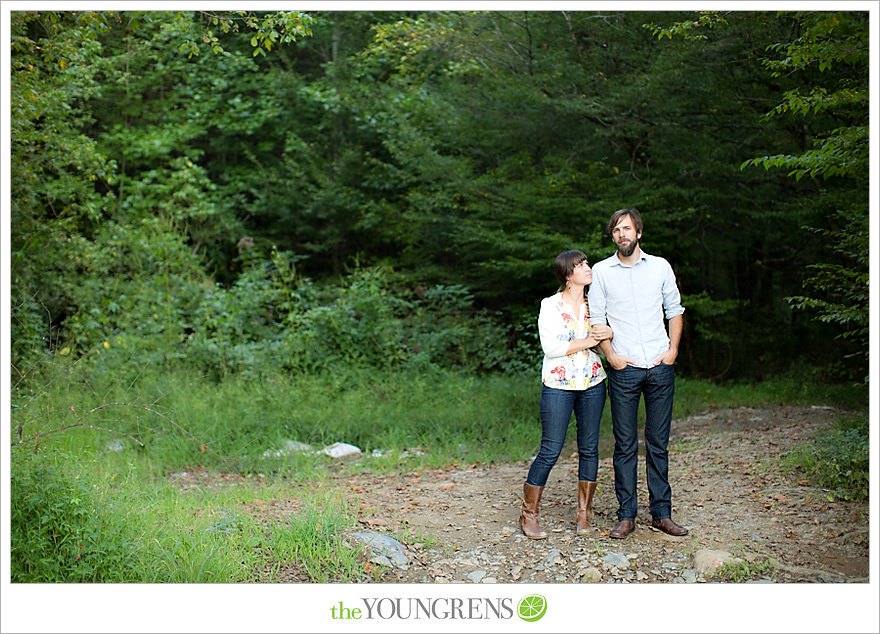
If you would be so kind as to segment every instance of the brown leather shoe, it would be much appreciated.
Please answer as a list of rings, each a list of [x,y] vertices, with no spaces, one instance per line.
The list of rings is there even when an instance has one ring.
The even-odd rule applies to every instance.
[[[609,537],[616,539],[624,539],[635,530],[635,525],[634,521],[626,520],[622,520],[609,532]]]
[[[652,527],[662,531],[673,536],[684,536],[688,534],[688,529],[685,528],[677,524],[670,518],[659,519],[655,518],[652,521]]]

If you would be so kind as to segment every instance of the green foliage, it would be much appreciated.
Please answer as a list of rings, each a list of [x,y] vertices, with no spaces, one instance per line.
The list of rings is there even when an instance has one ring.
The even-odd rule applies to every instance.
[[[55,583],[59,582],[110,583],[137,581],[139,576],[135,544],[123,518],[108,507],[88,476],[70,457],[48,452],[38,454],[14,450],[11,473],[10,494],[16,503],[11,505],[10,526],[10,544],[11,578],[13,582]]]
[[[92,117],[81,105],[83,100],[101,93],[93,60],[102,52],[99,37],[107,28],[101,14],[86,12],[15,12],[11,14],[10,140],[11,188],[11,301],[16,314],[11,322],[11,339],[15,348],[14,361],[21,369],[33,362],[47,346],[58,342],[57,324],[69,313],[68,291],[78,283],[76,259],[83,234],[88,234],[103,215],[104,201],[96,189],[96,182],[112,179],[116,164],[98,150],[96,141],[82,132]]]
[[[243,271],[231,288],[213,287],[187,323],[193,325],[180,352],[182,360],[219,379],[236,372],[251,376],[284,369],[295,373],[354,367],[391,368],[409,367],[416,368],[439,367],[469,371],[488,370],[517,371],[534,368],[534,359],[521,359],[522,349],[513,349],[499,320],[485,311],[475,310],[472,294],[460,285],[425,287],[401,292],[388,270],[380,267],[355,269],[337,285],[317,287],[312,280],[296,276],[295,257],[275,251],[269,263],[256,254],[244,258]]]
[[[188,59],[201,54],[200,45],[206,47],[215,55],[229,55],[218,36],[214,33],[213,28],[219,29],[221,34],[237,33],[241,31],[250,33],[250,44],[253,48],[252,56],[265,55],[276,45],[294,43],[300,38],[311,36],[312,17],[308,14],[298,11],[260,12],[238,11],[212,12],[208,11],[195,14],[171,14],[178,20],[182,21],[186,24],[188,37],[179,45],[179,50],[187,54]]]
[[[784,463],[791,472],[813,479],[818,486],[828,490],[827,496],[829,500],[865,500],[869,494],[870,454],[868,419],[866,415],[857,415],[842,419],[831,429],[811,442],[797,447],[784,456]]]
[[[199,261],[186,246],[173,221],[160,216],[129,224],[106,223],[101,229],[94,242],[80,243],[82,250],[76,257],[82,270],[78,286],[68,289],[69,302],[79,309],[66,320],[67,346],[75,357],[94,350],[104,355],[108,368],[149,363],[161,364],[182,357],[182,344],[186,331],[192,328],[197,308],[210,285],[205,278]],[[113,281],[108,283],[108,273]]]
[[[838,65],[861,66],[866,65],[869,53],[868,42],[868,34],[864,27],[869,18],[869,12],[846,11],[842,12],[800,12],[792,14],[802,27],[791,41],[772,43],[767,49],[779,54],[779,58],[766,60],[765,64],[775,78],[794,70],[802,70],[815,65],[821,73]]]
[[[709,37],[705,32],[711,30],[715,27],[729,24],[723,12],[711,11],[713,12],[703,11],[696,20],[683,20],[666,27],[651,23],[642,25],[643,27],[651,30],[653,36],[661,40],[665,37],[671,39],[675,36],[681,36],[689,40],[705,40]]]
[[[724,581],[728,581],[736,583],[743,583],[762,578],[774,579],[776,575],[776,561],[771,558],[762,561],[752,562],[754,561],[743,560],[736,562],[726,562],[717,570],[713,576],[713,580]]]
[[[685,374],[727,378],[783,371],[806,351],[824,350],[812,363],[840,364],[864,342],[851,336],[845,348],[817,346],[827,335],[823,324],[799,319],[785,298],[801,294],[801,272],[820,261],[823,232],[840,230],[833,213],[848,199],[859,216],[865,147],[864,15],[855,13],[684,12],[680,13],[519,11],[445,12],[202,12],[14,13],[12,23],[12,199],[13,361],[19,374],[53,350],[99,359],[107,371],[140,364],[191,364],[216,378],[270,367],[299,372],[327,363],[506,371],[533,368],[536,301],[553,291],[552,259],[561,249],[581,248],[597,261],[613,250],[601,230],[610,212],[623,205],[641,207],[646,219],[645,249],[670,259],[691,306],[680,363]],[[825,183],[736,168],[752,155],[825,176],[848,171]],[[468,303],[445,313],[424,289],[468,295]],[[297,266],[285,282],[276,278],[274,252]],[[815,226],[817,231],[791,248],[792,227]],[[829,269],[826,282],[858,282],[857,276]]]
[[[799,87],[786,92],[784,101],[767,115],[771,117],[795,114],[805,118],[812,114],[829,114],[833,122],[815,137],[812,149],[795,154],[781,154],[750,159],[742,164],[742,168],[752,165],[763,165],[766,169],[784,168],[799,181],[804,176],[848,179],[859,189],[828,220],[830,228],[807,227],[808,231],[822,235],[839,263],[813,263],[806,266],[811,273],[804,282],[804,287],[816,291],[816,296],[793,296],[785,298],[794,308],[814,312],[819,321],[840,329],[834,338],[848,340],[855,344],[841,356],[844,363],[854,362],[847,376],[862,376],[867,385],[869,301],[868,282],[868,203],[867,194],[868,172],[868,37],[865,28],[868,14],[856,12],[795,14],[803,29],[800,36],[787,43],[775,43],[767,49],[785,57],[766,60],[765,64],[774,77],[818,67],[819,75],[815,81],[828,81],[831,87],[813,86],[808,96]],[[847,70],[828,79],[829,71],[840,66]]]
[[[834,339],[854,343],[853,352],[843,357],[845,362],[852,362],[851,376],[858,376],[858,372],[867,370],[869,353],[867,343],[869,339],[869,233],[867,216],[856,215],[850,218],[843,217],[840,230],[812,230],[824,236],[831,251],[837,256],[839,263],[818,263],[807,266],[813,273],[804,283],[805,288],[813,290],[818,296],[795,296],[786,298],[795,308],[815,312],[817,319],[835,329]],[[869,377],[866,373],[863,380],[867,386]]]

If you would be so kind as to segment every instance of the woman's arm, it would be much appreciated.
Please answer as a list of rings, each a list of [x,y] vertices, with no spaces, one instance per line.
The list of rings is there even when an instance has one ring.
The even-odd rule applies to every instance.
[[[588,338],[580,340],[569,340],[569,331],[567,325],[551,299],[542,300],[538,321],[539,336],[544,354],[550,358],[562,357],[597,346],[600,341],[610,339],[613,334],[611,328],[603,324],[591,325]]]
[[[606,325],[597,324],[591,326],[589,335],[586,339],[571,341],[568,348],[566,355],[597,346],[603,341],[610,340],[613,336],[612,329]]]
[[[538,329],[541,346],[545,356],[552,358],[566,356],[569,345],[567,328],[553,302],[552,298],[542,299],[538,320]]]

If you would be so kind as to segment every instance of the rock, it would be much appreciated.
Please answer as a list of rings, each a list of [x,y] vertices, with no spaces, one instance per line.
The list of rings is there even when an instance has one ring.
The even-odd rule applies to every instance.
[[[580,577],[581,582],[586,583],[598,583],[602,580],[602,575],[599,570],[592,566],[587,566],[578,573]]]
[[[299,442],[300,441],[287,440],[283,448],[276,450],[267,450],[263,453],[263,457],[269,458],[274,457],[284,457],[299,453],[314,452],[314,447],[305,443]]]
[[[122,440],[118,439],[114,439],[106,444],[106,450],[113,452],[117,452],[122,451],[126,449],[126,445]]]
[[[369,547],[374,554],[372,561],[385,565],[402,567],[409,565],[409,559],[406,554],[403,546],[400,542],[389,536],[373,532],[358,532],[351,535]]]
[[[350,444],[339,442],[329,445],[318,451],[311,445],[297,441],[287,440],[283,448],[276,450],[267,450],[263,453],[263,457],[269,458],[273,457],[278,458],[300,453],[324,454],[336,458],[362,454],[362,449]]]
[[[617,553],[608,553],[601,560],[607,567],[626,568],[629,566],[629,559],[624,555]]]
[[[713,574],[719,568],[726,563],[739,563],[743,560],[735,557],[729,552],[720,550],[702,549],[696,552],[694,556],[694,568],[696,573],[708,576]]]
[[[325,447],[322,451],[326,455],[337,458],[355,455],[359,455],[362,453],[361,449],[353,445],[351,445],[346,443],[338,442]]]
[[[474,583],[480,583],[486,575],[486,571],[480,570],[475,570],[467,574],[467,580]]]
[[[561,558],[561,551],[557,548],[553,548],[549,553],[544,560],[543,565],[546,568],[551,568],[556,565],[564,564],[564,560]]]

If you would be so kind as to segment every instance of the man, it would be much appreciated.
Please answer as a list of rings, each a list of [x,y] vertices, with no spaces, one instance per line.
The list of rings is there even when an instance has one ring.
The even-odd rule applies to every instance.
[[[665,259],[647,254],[640,248],[643,226],[639,211],[632,209],[621,209],[612,214],[607,229],[618,250],[614,255],[594,265],[592,282],[588,294],[591,324],[609,324],[614,332],[613,339],[602,341],[600,347],[605,354],[615,443],[613,458],[616,496],[618,501],[617,524],[610,533],[610,538],[623,539],[634,531],[637,512],[638,414],[640,397],[644,396],[646,463],[649,503],[653,527],[673,536],[684,536],[689,532],[671,519],[671,490],[668,479],[668,449],[674,393],[674,366],[683,327],[683,308],[672,268]],[[664,316],[668,323],[668,333],[664,325]]]

